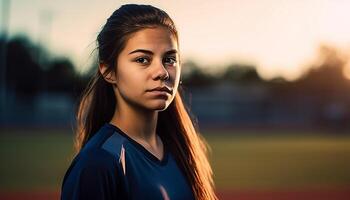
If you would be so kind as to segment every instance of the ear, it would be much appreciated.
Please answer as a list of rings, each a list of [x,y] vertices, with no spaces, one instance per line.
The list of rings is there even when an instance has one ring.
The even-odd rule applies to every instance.
[[[105,74],[108,68],[108,66],[106,64],[102,63],[100,63],[99,66],[99,70],[103,77],[106,81],[112,84],[116,84],[116,79],[115,74],[113,70],[112,69],[109,73]]]

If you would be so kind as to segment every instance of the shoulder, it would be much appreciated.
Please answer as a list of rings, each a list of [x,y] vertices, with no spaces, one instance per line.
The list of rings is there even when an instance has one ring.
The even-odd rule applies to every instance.
[[[127,195],[123,176],[125,167],[124,152],[124,144],[127,142],[125,138],[119,134],[112,126],[104,125],[87,143],[75,157],[65,174],[62,182],[61,193],[61,199],[116,199],[118,195],[123,197]]]
[[[106,123],[106,124],[102,126],[98,132],[94,134],[94,135],[87,143],[81,151],[80,154],[84,155],[86,154],[90,156],[104,152],[105,153],[109,154],[115,158],[119,158],[121,154],[121,152],[128,140],[120,134],[120,130],[116,127],[108,123]]]
[[[115,132],[115,130],[111,127],[104,125],[88,142],[81,150],[76,156],[73,160],[64,177],[63,184],[70,177],[74,177],[82,175],[82,174],[94,176],[100,174],[107,174],[115,176],[118,172],[122,172],[121,165],[121,156],[123,156],[124,146],[125,142],[127,142],[124,137]]]
[[[61,200],[69,199],[73,200],[90,199],[116,199],[118,187],[121,187],[121,172],[117,162],[115,158],[109,153],[102,149],[90,149],[85,151],[78,154],[73,161],[71,165],[68,169],[65,175],[62,183],[61,192]]]

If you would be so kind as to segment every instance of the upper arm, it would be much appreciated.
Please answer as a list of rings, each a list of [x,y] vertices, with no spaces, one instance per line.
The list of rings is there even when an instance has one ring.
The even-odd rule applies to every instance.
[[[117,190],[120,190],[121,184],[118,177],[119,173],[117,171],[116,162],[109,157],[105,157],[105,155],[89,155],[88,159],[83,158],[76,162],[72,168],[68,173],[62,186],[61,200],[69,200],[102,199],[100,200],[118,199],[119,194]]]
[[[117,187],[115,182],[112,176],[110,171],[106,167],[96,166],[92,165],[82,169],[79,174],[76,178],[76,180],[72,196],[73,196],[73,199],[100,199],[104,200],[116,198],[115,191]]]

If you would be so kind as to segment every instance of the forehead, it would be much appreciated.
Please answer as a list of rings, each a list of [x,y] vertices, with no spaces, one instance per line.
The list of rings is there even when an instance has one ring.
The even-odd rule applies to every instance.
[[[165,28],[161,27],[156,27],[154,28],[148,28],[142,29],[131,35],[131,36],[127,41],[125,48],[125,51],[129,52],[130,51],[141,48],[143,49],[147,49],[155,52],[160,51],[166,51],[170,49],[178,49],[177,42],[176,38],[171,31]]]

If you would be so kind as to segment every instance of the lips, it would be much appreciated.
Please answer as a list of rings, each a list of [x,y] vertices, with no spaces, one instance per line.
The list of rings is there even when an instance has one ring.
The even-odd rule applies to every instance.
[[[170,94],[174,93],[173,92],[172,88],[169,88],[165,86],[161,87],[157,87],[150,90],[148,91],[152,92],[153,91],[166,92]]]

